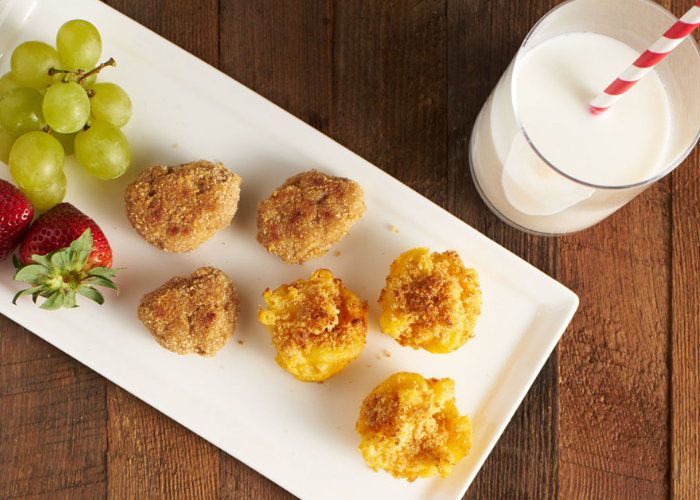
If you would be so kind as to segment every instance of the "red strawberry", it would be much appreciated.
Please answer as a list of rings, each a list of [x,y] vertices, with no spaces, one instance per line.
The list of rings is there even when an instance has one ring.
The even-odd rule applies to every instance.
[[[102,231],[93,220],[69,203],[61,203],[39,217],[30,228],[20,245],[19,258],[14,262],[17,269],[14,280],[28,282],[32,287],[18,292],[13,299],[13,304],[21,295],[32,295],[34,302],[40,296],[46,298],[41,307],[45,309],[71,308],[76,306],[76,292],[101,304],[105,301],[103,295],[93,286],[104,286],[118,291],[117,287],[111,280],[121,269],[110,269],[112,264],[112,251]]]
[[[31,223],[34,212],[34,210],[29,200],[19,189],[9,182],[0,179],[0,261],[4,261],[15,249],[20,242]]]
[[[93,267],[101,266],[109,268],[112,266],[112,251],[106,238],[96,222],[69,203],[64,202],[57,205],[37,219],[26,234],[19,248],[19,259],[22,266],[34,262],[31,257],[36,254],[43,255],[67,247],[87,229],[91,230],[94,248],[87,260],[85,271]]]

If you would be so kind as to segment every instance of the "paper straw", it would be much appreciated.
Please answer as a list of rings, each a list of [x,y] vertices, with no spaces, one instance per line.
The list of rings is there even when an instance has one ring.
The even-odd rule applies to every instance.
[[[676,47],[700,25],[700,0],[692,8],[669,29],[623,73],[590,103],[590,111],[595,114],[601,114],[611,106],[638,81],[643,77],[670,52]]]

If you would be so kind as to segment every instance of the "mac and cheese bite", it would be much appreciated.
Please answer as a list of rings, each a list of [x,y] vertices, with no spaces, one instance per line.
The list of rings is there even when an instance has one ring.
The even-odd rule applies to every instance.
[[[384,470],[397,479],[405,479],[412,482],[418,478],[429,478],[438,474],[443,477],[449,476],[457,462],[467,454],[471,446],[472,436],[471,425],[467,415],[460,415],[455,403],[454,392],[455,383],[451,378],[425,378],[418,373],[400,372],[391,376],[375,388],[363,401],[355,429],[361,437],[360,450],[370,468],[375,471]]]
[[[319,268],[309,279],[300,279],[289,285],[283,285],[274,291],[267,289],[263,294],[268,310],[259,309],[258,319],[267,329],[278,352],[275,361],[301,382],[320,382],[340,373],[350,362],[358,357],[364,347],[368,326],[367,320],[368,304],[362,301],[328,270]]]
[[[473,330],[481,310],[482,298],[477,272],[464,266],[458,254],[452,250],[441,253],[432,253],[426,248],[415,248],[400,255],[392,264],[378,302],[382,312],[380,318],[381,331],[393,337],[400,345],[424,349],[432,353],[449,353],[464,345],[473,335]]]

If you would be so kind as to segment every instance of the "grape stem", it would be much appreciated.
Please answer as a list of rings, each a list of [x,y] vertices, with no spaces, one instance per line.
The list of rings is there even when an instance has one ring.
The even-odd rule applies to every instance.
[[[116,67],[116,61],[110,57],[110,59],[87,72],[83,69],[79,69],[73,72],[71,71],[51,67],[48,71],[49,76],[53,76],[60,73],[65,74],[61,80],[64,84],[68,81],[68,77],[73,76],[77,77],[78,79],[77,83],[82,85],[83,81],[92,75],[98,73],[107,66]]]
[[[64,75],[61,80],[64,84],[68,81],[68,77],[72,74],[74,74],[67,70],[63,70],[51,67],[48,72],[49,76],[53,76],[59,73],[63,73]]]
[[[83,80],[94,74],[98,73],[107,66],[116,67],[116,62],[111,56],[109,60],[101,64],[90,71],[82,75],[78,81],[79,84],[82,84]]]

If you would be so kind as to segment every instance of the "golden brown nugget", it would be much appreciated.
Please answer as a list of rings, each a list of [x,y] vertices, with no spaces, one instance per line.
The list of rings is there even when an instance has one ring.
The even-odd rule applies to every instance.
[[[324,255],[332,245],[338,242],[355,222],[362,216],[366,209],[363,190],[356,182],[345,178],[325,175],[315,169],[292,176],[267,199],[261,201],[258,206],[257,223],[258,230],[257,241],[271,253],[279,256],[287,263],[301,263]]]
[[[148,242],[160,249],[170,252],[180,253],[190,251],[212,238],[214,234],[229,225],[237,210],[240,193],[241,178],[221,165],[201,160],[177,166],[153,166],[143,171],[127,185],[124,198],[127,217],[133,228]]]
[[[240,303],[234,286],[222,271],[211,267],[201,267],[189,277],[174,277],[153,292],[147,293],[141,300],[136,314],[161,346],[177,354],[198,354],[205,357],[213,357],[235,333],[240,310]]]
[[[297,379],[306,382],[319,382],[338,374],[353,360],[359,356],[365,344],[368,327],[367,317],[368,303],[360,301],[356,295],[345,287],[340,279],[336,278],[327,269],[319,269],[308,279],[300,279],[289,285],[283,285],[274,291],[266,290],[263,294],[268,310],[259,309],[258,319],[272,335],[272,341],[278,352],[275,361]]]
[[[400,372],[391,376],[373,390],[363,401],[355,429],[362,438],[359,448],[368,465],[375,471],[384,470],[396,478],[403,478],[411,482],[418,478],[428,478],[438,474],[443,477],[449,476],[455,464],[467,454],[471,446],[472,432],[468,415],[461,416],[455,404],[453,379],[447,378],[440,379],[434,378],[426,379],[417,373]]]
[[[400,255],[392,264],[379,300],[381,310],[380,323],[381,331],[393,337],[399,344],[417,349],[422,348],[433,353],[449,353],[464,345],[473,335],[473,330],[481,310],[482,296],[477,273],[472,269],[466,269],[457,253],[451,250],[441,253],[432,253],[426,248],[415,248]]]

